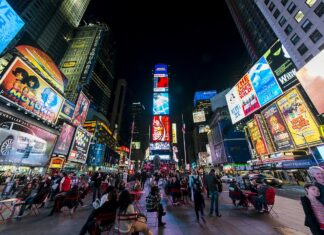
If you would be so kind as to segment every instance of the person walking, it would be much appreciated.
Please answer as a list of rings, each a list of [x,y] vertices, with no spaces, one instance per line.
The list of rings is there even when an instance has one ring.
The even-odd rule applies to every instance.
[[[217,178],[215,174],[215,170],[213,169],[212,168],[210,172],[206,177],[206,184],[209,190],[210,202],[210,210],[209,215],[212,216],[214,209],[215,211],[216,216],[221,217],[221,215],[219,212],[219,185],[220,183]]]
[[[101,168],[99,168],[97,172],[95,172],[91,179],[91,180],[93,183],[93,203],[96,199],[98,195],[99,200],[101,197],[101,184],[104,179],[103,174],[101,171]]]
[[[203,185],[202,180],[197,171],[198,170],[194,170],[193,174],[190,179],[190,185],[193,191],[194,205],[197,220],[199,223],[199,212],[200,212],[202,219],[205,223],[204,216],[204,204],[205,206],[204,199],[202,193],[203,189]]]

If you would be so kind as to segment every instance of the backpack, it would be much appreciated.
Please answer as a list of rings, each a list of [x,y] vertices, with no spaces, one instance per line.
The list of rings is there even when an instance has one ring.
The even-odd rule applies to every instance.
[[[197,192],[201,192],[202,191],[202,187],[201,182],[199,179],[199,176],[195,177],[193,177],[193,190]]]

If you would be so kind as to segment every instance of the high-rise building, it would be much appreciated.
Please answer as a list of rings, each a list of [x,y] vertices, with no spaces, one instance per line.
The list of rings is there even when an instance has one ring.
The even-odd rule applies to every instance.
[[[29,44],[40,48],[52,57],[55,62],[59,62],[68,47],[73,31],[79,24],[91,0],[48,0],[44,1],[40,0],[31,1],[19,0],[8,0],[9,3],[21,17],[24,21],[26,23],[20,38],[20,42],[24,44]]]
[[[125,79],[118,79],[114,90],[114,100],[112,108],[112,111],[110,115],[110,124],[112,129],[115,130],[117,126],[118,131],[119,129],[120,131],[122,119],[124,107],[126,91],[127,87],[127,83]]]
[[[324,49],[324,29],[323,25],[324,5],[323,1],[317,0],[308,0],[304,1],[296,0],[283,0],[279,1],[261,0],[254,0],[261,11],[267,20],[270,26],[287,50],[298,69],[304,65],[312,58]]]
[[[68,49],[60,63],[60,67],[62,71],[68,79],[68,83],[65,92],[66,98],[75,103],[79,92],[81,89],[86,93],[91,100],[94,108],[108,118],[108,114],[111,98],[111,94],[114,83],[113,67],[114,67],[113,45],[111,39],[110,29],[104,24],[91,24],[77,28],[75,34]]]
[[[253,0],[225,0],[243,41],[252,60],[254,62],[263,55],[263,54],[277,39],[275,34],[269,25],[267,21]]]

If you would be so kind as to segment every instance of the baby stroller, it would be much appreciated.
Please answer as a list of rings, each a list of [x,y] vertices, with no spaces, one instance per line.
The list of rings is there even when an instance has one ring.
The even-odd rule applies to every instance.
[[[247,208],[248,206],[248,201],[246,197],[243,193],[241,189],[238,186],[234,180],[229,186],[229,197],[232,199],[234,206],[244,206],[242,207]],[[239,201],[237,205],[236,201]]]

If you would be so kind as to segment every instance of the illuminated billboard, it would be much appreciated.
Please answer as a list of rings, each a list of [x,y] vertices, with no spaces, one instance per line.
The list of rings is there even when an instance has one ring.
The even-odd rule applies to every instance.
[[[247,123],[247,125],[250,135],[252,141],[252,145],[253,145],[257,155],[260,156],[260,155],[264,155],[268,153],[265,142],[263,138],[256,120],[254,119]]]
[[[21,45],[16,47],[17,50],[35,66],[49,83],[63,93],[64,91],[64,87],[67,83],[67,79],[59,69],[56,64],[46,53],[39,49],[31,46],[25,45]]]
[[[168,115],[169,113],[169,97],[168,93],[154,93],[153,96],[153,114],[156,115]]]
[[[277,43],[276,41],[273,46],[264,54],[264,58],[266,59],[278,82],[282,90],[286,90],[294,85],[298,82],[295,75],[297,70],[290,56],[285,48],[278,39]]]
[[[67,100],[65,100],[60,112],[59,117],[60,118],[66,119],[70,121],[72,120],[73,114],[75,110],[75,104],[74,104],[70,101],[66,99]]]
[[[321,141],[319,129],[317,124],[314,118],[308,109],[306,104],[298,90],[294,88],[276,102],[286,124],[294,142],[297,147],[302,147],[308,144],[320,143]]]
[[[324,101],[323,97],[324,79],[324,51],[322,51],[314,58],[298,71],[296,75],[301,84],[314,105],[318,112],[320,114],[324,113]]]
[[[69,151],[70,146],[74,135],[75,127],[66,123],[64,123],[59,137],[54,148],[53,153],[67,156]]]
[[[17,57],[10,66],[4,74],[0,82],[0,90],[1,96],[5,97],[6,99],[35,114],[39,117],[47,121],[52,123],[56,123],[62,105],[64,100],[62,96],[60,95],[46,82],[23,61]]]
[[[152,127],[152,141],[155,142],[170,142],[170,118],[167,116],[153,116]]]
[[[24,24],[24,23],[17,13],[11,7],[6,0],[1,0],[3,1],[0,1],[0,19],[1,24],[0,31],[0,53],[2,53],[7,47],[10,43],[15,37],[19,31],[23,28]]]
[[[77,103],[75,109],[72,119],[72,123],[76,126],[83,125],[84,121],[85,122],[88,110],[90,106],[90,101],[83,92],[80,92]]]
[[[193,122],[196,123],[205,122],[206,120],[205,116],[205,112],[202,110],[203,111],[199,111],[193,112]]]
[[[230,114],[233,125],[234,124],[239,121],[245,117],[242,106],[241,100],[238,94],[238,92],[236,88],[236,86],[234,86],[225,96],[228,107]]]
[[[216,90],[211,90],[209,91],[199,91],[195,92],[194,97],[194,107],[196,107],[197,101],[202,100],[209,100],[217,94]]]
[[[172,142],[173,144],[177,144],[177,130],[176,123],[172,123]]]
[[[154,92],[167,92],[168,90],[168,85],[169,81],[168,77],[154,77]]]
[[[17,117],[4,112],[0,111],[0,164],[15,164],[33,166],[44,166],[48,163],[49,157],[54,146],[57,137],[56,135],[36,126],[29,123]]]
[[[248,74],[249,77],[260,104],[262,106],[268,103],[283,93],[273,74],[267,62],[264,57],[261,57],[258,62],[255,63],[249,71]]]
[[[155,143],[150,143],[150,150],[170,150],[170,143],[168,142],[153,142]]]
[[[168,74],[168,66],[165,64],[156,64],[154,70],[154,74]]]
[[[140,150],[141,148],[141,142],[137,141],[133,141],[132,144],[132,149]]]
[[[247,116],[255,111],[260,108],[260,104],[258,100],[257,96],[247,73],[243,77],[236,85],[238,92],[238,94],[241,100],[243,111],[245,116]]]
[[[75,134],[73,142],[71,148],[68,158],[69,161],[81,163],[85,163],[87,159],[87,156],[91,140],[92,136],[92,134],[86,131],[86,130],[79,126],[76,131]]]

